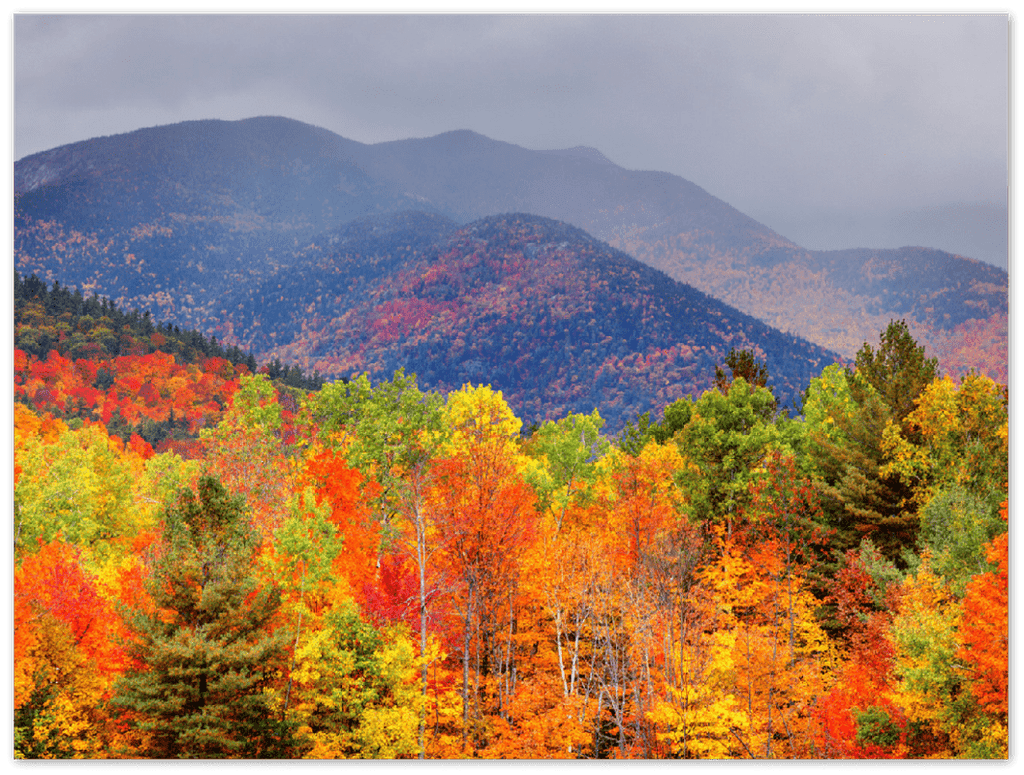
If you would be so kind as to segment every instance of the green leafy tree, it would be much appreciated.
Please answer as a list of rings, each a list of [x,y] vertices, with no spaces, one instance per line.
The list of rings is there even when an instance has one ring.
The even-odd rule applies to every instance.
[[[919,395],[915,409],[906,417],[902,427],[892,423],[886,428],[882,442],[887,472],[897,473],[913,488],[915,501],[923,505],[938,491],[953,486],[966,488],[976,495],[983,495],[991,491],[1005,492],[1008,481],[1008,394],[1005,387],[984,376],[968,373],[958,386],[948,377],[934,380]],[[1003,499],[997,494],[995,504]]]
[[[960,599],[964,596],[969,582],[974,575],[990,572],[993,568],[986,559],[986,548],[992,539],[1006,531],[1007,526],[999,513],[1001,499],[1006,497],[1004,492],[994,489],[987,498],[980,497],[961,487],[953,487],[936,494],[921,510],[921,527],[918,541],[921,554],[930,553],[932,569],[948,583],[952,592]]]
[[[749,486],[770,450],[788,448],[789,442],[780,426],[773,422],[775,399],[767,388],[749,385],[743,377],[736,377],[725,394],[717,390],[706,391],[693,405],[691,418],[674,437],[681,453],[691,464],[682,467],[676,476],[677,482],[689,496],[692,520],[730,523],[747,499]]]
[[[137,666],[125,674],[115,687],[114,703],[124,708],[128,721],[141,733],[142,747],[135,754],[157,758],[254,758],[283,756],[289,752],[290,742],[287,730],[270,709],[265,691],[283,664],[288,630],[270,631],[270,624],[281,603],[278,588],[260,583],[253,573],[258,546],[241,499],[230,495],[214,477],[202,477],[195,492],[184,488],[166,511],[163,539],[150,557],[150,573],[146,586],[154,605],[151,610],[136,611],[127,622],[135,638],[128,648]]]
[[[68,540],[101,555],[108,553],[112,542],[119,537],[133,536],[146,527],[152,515],[133,507],[133,490],[138,482],[139,472],[127,457],[115,449],[103,428],[93,425],[76,431],[64,428],[54,440],[48,440],[34,434],[16,442],[15,461],[21,472],[14,487],[14,545],[17,558],[35,550],[41,542],[52,541],[60,533]]]
[[[806,446],[829,525],[836,529],[836,548],[843,552],[857,547],[864,538],[869,538],[890,560],[899,558],[903,549],[914,545],[918,526],[917,514],[909,507],[911,491],[898,475],[883,474],[884,455],[880,445],[885,428],[890,419],[888,409],[869,385],[859,403],[855,400],[827,409],[823,423],[807,425]],[[818,411],[815,407],[809,406],[807,412]],[[861,381],[855,374],[852,381]]]
[[[538,493],[540,505],[551,510],[556,526],[559,531],[567,510],[572,504],[586,499],[597,478],[595,462],[607,453],[611,445],[599,434],[604,422],[596,409],[589,415],[571,414],[560,420],[546,422],[532,435],[527,445],[527,453],[545,463],[527,475]]]

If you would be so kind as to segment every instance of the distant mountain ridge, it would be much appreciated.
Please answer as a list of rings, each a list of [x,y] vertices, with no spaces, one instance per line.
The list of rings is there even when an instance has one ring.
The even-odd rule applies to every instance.
[[[73,144],[22,159],[15,164],[16,268],[107,294],[122,305],[147,307],[205,331],[230,321],[221,302],[238,289],[263,282],[268,274],[282,275],[316,236],[360,218],[417,209],[462,224],[499,213],[529,213],[569,223],[752,316],[851,358],[863,341],[874,341],[890,319],[906,317],[914,334],[955,371],[971,366],[1006,381],[1007,274],[991,266],[932,249],[814,252],[805,250],[682,178],[667,173],[626,171],[592,148],[532,151],[461,129],[429,138],[366,145],[293,120],[263,117],[245,120],[189,122]]]

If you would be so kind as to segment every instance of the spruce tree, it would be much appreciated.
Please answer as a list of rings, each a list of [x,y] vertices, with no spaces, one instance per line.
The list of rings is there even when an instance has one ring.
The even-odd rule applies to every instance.
[[[854,367],[845,369],[845,385],[851,401],[847,408],[830,415],[831,428],[821,425],[808,429],[808,450],[821,476],[818,486],[837,532],[837,543],[840,548],[852,548],[868,537],[889,560],[902,564],[902,551],[915,545],[919,524],[916,508],[911,501],[912,489],[898,474],[883,474],[884,457],[881,442],[887,423],[896,423],[912,441],[917,437],[904,427],[906,417],[914,408],[916,400],[938,374],[937,360],[926,358],[924,348],[914,340],[905,321],[892,321],[881,335],[877,350],[865,343],[857,355]]]
[[[866,342],[856,356],[855,369],[847,371],[854,397],[859,403],[864,401],[866,393],[853,378],[854,373],[860,374],[874,389],[888,408],[893,421],[902,425],[908,414],[914,409],[916,400],[927,386],[938,376],[937,358],[925,358],[925,348],[917,344],[910,332],[906,321],[891,321],[886,331],[882,333],[877,352]]]
[[[285,633],[271,634],[268,626],[280,604],[279,589],[259,584],[253,573],[258,539],[248,520],[242,499],[229,495],[214,477],[201,478],[195,492],[184,488],[166,512],[162,541],[151,556],[147,589],[155,605],[151,611],[133,613],[128,622],[135,637],[130,647],[137,666],[116,684],[113,702],[126,710],[125,718],[139,730],[145,747],[139,753],[152,758],[250,758],[287,756],[290,743],[287,731],[269,706],[263,691],[283,662]]]

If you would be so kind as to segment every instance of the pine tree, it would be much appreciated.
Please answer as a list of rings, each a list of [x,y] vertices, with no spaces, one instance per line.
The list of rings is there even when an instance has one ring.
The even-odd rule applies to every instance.
[[[855,371],[868,381],[889,409],[893,421],[900,424],[914,408],[916,399],[938,375],[937,358],[925,358],[925,349],[916,342],[910,333],[906,321],[892,321],[881,336],[877,352],[866,342],[856,356]],[[852,378],[854,371],[847,369],[855,399],[859,402],[864,401],[865,393]]]
[[[240,498],[230,496],[214,477],[201,478],[195,492],[184,488],[166,512],[163,540],[151,557],[147,589],[155,605],[150,611],[136,612],[128,621],[135,638],[130,649],[138,667],[124,676],[115,689],[114,703],[127,709],[126,716],[148,742],[140,753],[153,758],[250,758],[283,756],[288,753],[288,733],[268,706],[264,690],[282,662],[286,633],[270,634],[268,624],[280,605],[280,590],[259,584],[253,573],[257,543]]]
[[[726,365],[730,368],[731,378],[727,376],[721,367],[716,366],[715,375],[715,385],[722,394],[728,394],[728,388],[732,381],[738,377],[743,377],[751,388],[758,387],[764,387],[772,390],[768,386],[769,373],[766,364],[757,361],[753,352],[746,350],[739,350],[732,348],[726,358]]]
[[[838,385],[839,392],[830,399],[820,394],[807,398],[815,407],[804,407],[808,416],[818,412],[818,422],[810,424],[808,430],[808,450],[820,477],[819,485],[832,521],[838,532],[838,546],[843,549],[853,548],[864,538],[868,538],[891,560],[900,562],[903,549],[914,545],[919,525],[911,487],[900,475],[884,469],[883,434],[890,423],[902,429],[918,398],[937,375],[937,360],[925,358],[925,351],[912,337],[905,321],[893,321],[881,335],[877,352],[866,342],[857,355],[854,369],[846,368]],[[905,435],[914,442],[920,435],[905,428]]]

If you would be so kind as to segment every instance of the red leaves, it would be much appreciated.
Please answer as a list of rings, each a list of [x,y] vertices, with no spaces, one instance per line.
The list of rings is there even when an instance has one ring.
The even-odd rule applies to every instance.
[[[367,593],[375,576],[375,566],[379,555],[380,539],[380,526],[372,517],[367,504],[378,486],[373,482],[364,482],[359,472],[349,467],[343,456],[326,448],[308,458],[301,482],[314,486],[318,505],[326,503],[331,507],[330,520],[336,525],[344,543],[344,548],[335,561],[335,570],[347,579],[351,590],[357,594]],[[383,602],[389,596],[385,591],[380,603],[387,611],[390,605]]]
[[[985,558],[998,566],[996,571],[975,575],[969,583],[963,605],[962,645],[956,657],[966,664],[965,670],[972,693],[987,712],[1006,718],[1008,709],[1008,532],[991,540]],[[1007,505],[1004,500],[1003,513],[1005,519]]]
[[[237,386],[236,369],[230,362],[220,358],[211,358],[198,365],[176,363],[174,356],[161,352],[108,358],[71,360],[52,350],[44,361],[15,350],[15,394],[31,400],[40,412],[50,412],[60,416],[76,416],[109,424],[117,414],[131,426],[146,419],[156,422],[167,422],[173,414],[175,419],[187,423],[190,432],[215,423]]]
[[[419,586],[415,563],[402,554],[386,554],[381,557],[376,578],[367,578],[363,585],[366,613],[377,623],[392,623],[403,620],[413,632],[419,627]]]
[[[82,568],[80,549],[58,539],[47,544],[42,544],[37,552],[25,558],[15,572],[14,584],[15,606],[15,631],[21,635],[16,641],[24,646],[26,637],[47,617],[52,617],[70,633],[75,649],[87,659],[93,660],[100,671],[110,674],[120,671],[124,657],[114,633],[120,630],[120,621],[112,606],[100,593],[97,580]],[[14,659],[19,658],[17,645]]]

